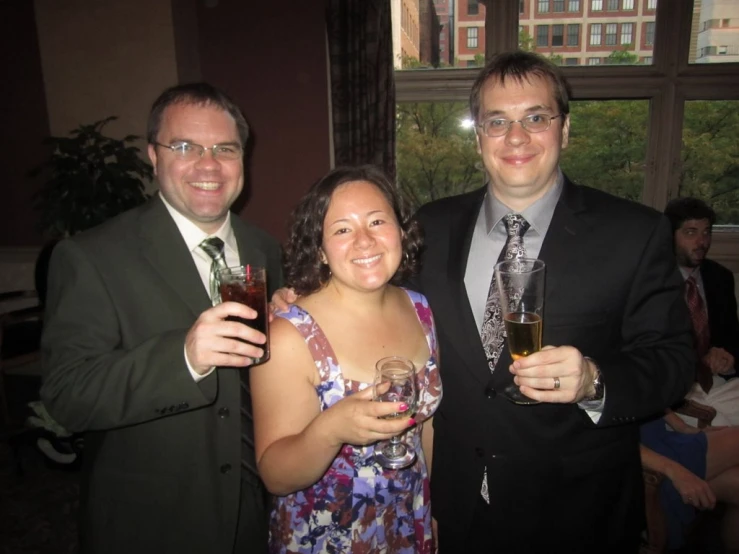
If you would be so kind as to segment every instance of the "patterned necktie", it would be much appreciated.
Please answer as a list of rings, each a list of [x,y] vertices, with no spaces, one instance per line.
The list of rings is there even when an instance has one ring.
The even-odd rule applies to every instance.
[[[493,274],[486,304],[481,333],[481,340],[487,356],[489,369],[493,372],[502,351],[505,338],[505,332],[498,290],[496,285],[495,274]],[[498,258],[497,262],[522,258],[526,255],[523,238],[530,225],[521,214],[508,214],[503,219],[507,234],[506,242]],[[485,468],[481,487],[481,496],[486,503],[490,504],[487,477],[487,468]]]
[[[209,279],[210,296],[214,306],[220,302],[220,295],[216,275],[217,269],[227,268],[224,251],[224,244],[223,240],[215,236],[204,239],[199,245],[202,250],[205,251],[212,260]]]
[[[702,358],[706,355],[710,348],[710,333],[707,313],[703,299],[700,294],[697,283],[692,275],[686,279],[685,297],[690,313],[693,326],[693,332],[697,358],[696,379],[703,390],[708,393],[712,386],[713,382],[712,372],[708,366],[702,362]]]
[[[495,280],[495,275],[493,275],[486,304],[481,331],[481,340],[487,356],[490,372],[494,371],[498,359],[503,348],[505,338],[503,318],[499,300],[499,295]],[[506,242],[498,258],[498,262],[508,260],[523,258],[526,254],[523,240],[523,236],[531,225],[519,214],[508,214],[503,219],[507,234]]]

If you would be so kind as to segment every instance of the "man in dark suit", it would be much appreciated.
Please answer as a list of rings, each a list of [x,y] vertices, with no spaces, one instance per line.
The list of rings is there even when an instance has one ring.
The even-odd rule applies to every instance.
[[[263,355],[264,334],[226,317],[255,318],[256,311],[233,302],[212,306],[209,289],[213,258],[201,247],[204,238],[219,238],[227,265],[248,264],[266,267],[270,291],[281,284],[280,248],[274,238],[230,213],[229,209],[244,187],[243,151],[249,129],[240,110],[220,91],[204,83],[170,87],[154,102],[147,126],[148,151],[161,189],[149,202],[92,230],[57,244],[51,262],[45,329],[42,342],[44,376],[41,394],[50,414],[66,428],[85,433],[84,475],[81,490],[80,540],[82,553],[216,553],[220,554],[266,552],[267,526],[264,490],[256,474],[248,389],[242,387],[250,361]]]
[[[471,193],[437,201],[420,208],[418,215],[426,234],[426,250],[417,286],[430,300],[439,333],[444,398],[434,420],[432,510],[438,525],[441,553],[636,553],[643,522],[643,492],[639,448],[638,420],[657,414],[684,396],[692,380],[693,364],[689,318],[681,293],[681,282],[671,250],[669,222],[655,210],[571,182],[559,169],[560,152],[567,144],[570,127],[567,85],[556,67],[533,53],[517,52],[495,56],[481,72],[471,92],[471,113],[476,122],[478,147],[489,181],[487,186]],[[481,341],[481,332],[497,308],[489,293],[494,266],[502,251],[508,256],[538,258],[546,262],[543,350],[512,362],[499,325]],[[537,405],[518,405],[506,399],[503,391],[514,381]],[[515,233],[520,244],[509,250]]]
[[[699,317],[694,319],[694,332],[696,336],[696,346],[700,349],[701,339],[700,329],[703,325],[705,335],[703,351],[699,352],[699,359],[696,371],[696,381],[687,398],[715,407],[718,412],[713,425],[739,425],[739,379],[733,379],[736,375],[736,361],[739,356],[739,321],[736,302],[734,277],[731,271],[718,263],[706,258],[712,243],[712,228],[716,219],[715,212],[702,200],[690,197],[672,199],[664,210],[673,227],[675,255],[686,286],[686,297],[693,286],[697,294],[693,308]],[[689,307],[692,302],[687,298]],[[692,423],[691,419],[683,418]]]

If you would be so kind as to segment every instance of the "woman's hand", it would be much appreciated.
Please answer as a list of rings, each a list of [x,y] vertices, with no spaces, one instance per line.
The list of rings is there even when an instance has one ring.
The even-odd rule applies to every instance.
[[[684,503],[691,505],[698,509],[704,510],[714,508],[716,503],[716,498],[714,493],[707,482],[697,476],[680,464],[675,463],[665,474],[670,479],[682,498]]]
[[[415,420],[411,418],[409,413],[397,419],[379,419],[388,415],[409,412],[409,405],[399,402],[373,402],[373,387],[369,386],[365,389],[342,399],[320,415],[324,420],[323,426],[329,434],[331,442],[338,447],[344,444],[359,445],[365,445],[392,438],[415,424]]]
[[[292,288],[283,288],[277,289],[273,294],[269,307],[270,316],[279,311],[287,311],[289,304],[294,303],[298,298],[298,296]]]

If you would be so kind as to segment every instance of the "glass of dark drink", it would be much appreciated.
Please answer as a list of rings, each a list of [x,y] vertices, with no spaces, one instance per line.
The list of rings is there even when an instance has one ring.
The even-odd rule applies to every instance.
[[[269,330],[267,292],[266,269],[262,267],[248,265],[220,269],[217,274],[218,285],[222,303],[229,301],[245,304],[257,312],[257,316],[254,320],[235,317],[228,317],[227,319],[245,324],[265,334],[268,341],[262,345],[256,345],[263,348],[265,354],[260,358],[254,359],[254,364],[261,363],[269,359]]]
[[[539,259],[522,258],[500,262],[494,267],[506,337],[511,357],[516,360],[540,350],[542,346],[543,318],[545,283],[545,263]],[[538,402],[524,395],[516,384],[512,383],[503,391],[506,398],[520,404],[534,404]]]

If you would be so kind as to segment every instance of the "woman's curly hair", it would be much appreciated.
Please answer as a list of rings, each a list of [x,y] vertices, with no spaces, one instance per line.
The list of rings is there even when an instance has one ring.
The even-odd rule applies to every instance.
[[[336,167],[314,184],[292,212],[289,238],[285,246],[283,263],[287,287],[293,288],[298,295],[302,296],[318,291],[329,281],[331,274],[329,267],[322,262],[321,252],[324,221],[333,193],[342,185],[353,182],[366,181],[376,186],[383,194],[392,208],[402,232],[402,259],[400,265],[391,280],[392,284],[401,284],[420,269],[420,257],[423,239],[420,226],[411,216],[401,195],[396,187],[379,168],[371,165]]]

